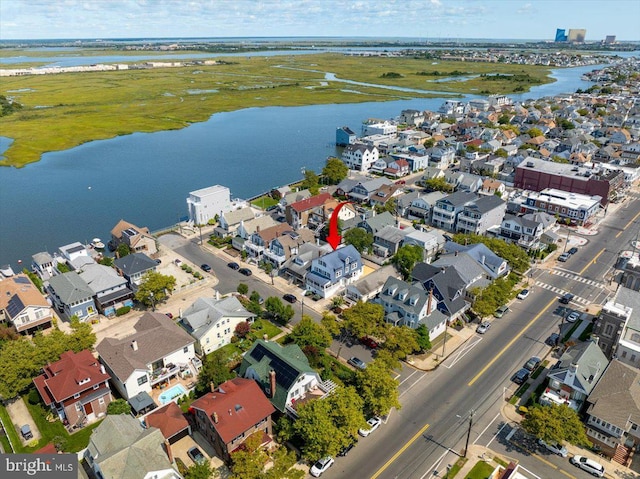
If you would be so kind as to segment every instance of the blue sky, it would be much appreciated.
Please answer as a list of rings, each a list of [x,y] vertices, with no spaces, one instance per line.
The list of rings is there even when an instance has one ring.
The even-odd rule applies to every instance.
[[[588,41],[600,41],[607,35],[616,35],[619,40],[639,40],[640,0],[315,0],[0,0],[0,39],[111,38],[206,37],[354,36],[381,37],[553,39],[556,28],[586,28]]]

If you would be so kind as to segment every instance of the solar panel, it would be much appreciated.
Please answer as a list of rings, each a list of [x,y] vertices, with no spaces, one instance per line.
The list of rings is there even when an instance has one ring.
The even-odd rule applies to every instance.
[[[22,311],[23,311],[25,307],[23,303],[18,295],[14,295],[9,302],[6,309],[9,316],[13,318],[18,315]]]
[[[14,282],[20,284],[30,284],[30,280],[26,277],[20,276],[14,278]]]
[[[296,369],[277,356],[271,351],[261,344],[257,344],[250,356],[259,362],[266,356],[269,360],[271,368],[276,372],[276,382],[286,389],[288,390],[298,377],[299,373]]]

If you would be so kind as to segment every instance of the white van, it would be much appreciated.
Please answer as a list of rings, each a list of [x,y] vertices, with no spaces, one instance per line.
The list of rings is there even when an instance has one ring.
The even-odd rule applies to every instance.
[[[572,464],[588,472],[597,477],[604,477],[605,470],[603,466],[597,462],[591,459],[579,455],[575,455],[569,460]]]

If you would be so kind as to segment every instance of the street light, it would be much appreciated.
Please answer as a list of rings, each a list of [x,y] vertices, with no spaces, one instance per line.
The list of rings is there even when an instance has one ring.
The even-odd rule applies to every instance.
[[[475,411],[472,409],[469,414],[469,423],[464,451],[463,457],[467,457],[469,441],[470,440],[470,436],[473,423],[473,418]],[[456,416],[460,418],[461,416],[457,415]]]

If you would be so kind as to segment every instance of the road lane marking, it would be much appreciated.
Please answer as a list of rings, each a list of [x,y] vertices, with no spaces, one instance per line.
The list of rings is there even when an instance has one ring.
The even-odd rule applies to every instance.
[[[555,297],[546,305],[544,309],[537,314],[506,346],[468,383],[469,387],[473,385],[516,341],[544,314],[545,314],[552,305],[556,303],[557,299]]]
[[[492,420],[480,433],[476,438],[473,443],[475,445],[478,440],[486,431],[493,423],[497,418],[501,416],[501,413],[498,413]]]
[[[416,370],[413,372],[403,380],[399,383],[399,386],[403,384],[405,382],[409,380],[414,374],[418,373],[419,372]]]
[[[577,274],[581,276],[591,265],[596,263],[597,258],[605,251],[605,248],[604,248],[598,252],[594,258]]]
[[[429,428],[429,424],[425,424],[413,437],[392,456],[370,479],[375,479],[381,475],[405,450],[409,447]]]
[[[640,216],[640,212],[639,212],[628,222],[616,236],[617,239],[623,232],[624,231]]]
[[[466,340],[462,347],[459,347],[454,354],[453,354],[442,363],[440,364],[445,368],[449,369],[456,365],[459,361],[463,359],[466,354],[470,352],[472,348],[476,346],[482,339],[482,337],[476,336],[469,339],[472,341]]]

